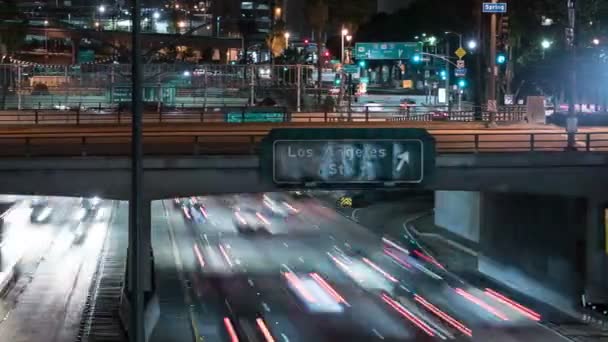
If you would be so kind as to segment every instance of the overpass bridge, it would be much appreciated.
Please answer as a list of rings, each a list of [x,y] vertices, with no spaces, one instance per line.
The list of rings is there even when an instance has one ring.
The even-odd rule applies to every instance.
[[[266,160],[261,143],[273,128],[289,128],[295,130],[304,128],[331,129],[337,133],[342,128],[363,128],[380,135],[382,128],[400,128],[425,127],[434,139],[436,147],[435,169],[431,177],[422,183],[406,186],[412,189],[438,190],[437,214],[449,218],[455,211],[480,223],[476,226],[466,225],[467,229],[476,229],[476,242],[481,246],[484,257],[479,270],[507,284],[512,282],[523,288],[538,290],[540,282],[555,278],[554,271],[568,279],[580,279],[580,285],[557,286],[548,299],[553,303],[567,298],[571,301],[580,290],[593,295],[608,288],[608,282],[603,271],[608,264],[606,256],[598,244],[603,238],[601,218],[608,205],[608,131],[590,130],[577,134],[578,151],[565,152],[566,136],[563,131],[548,127],[536,128],[485,129],[482,124],[356,122],[312,123],[250,124],[198,123],[147,124],[144,128],[144,163],[143,186],[145,190],[141,236],[144,248],[138,252],[146,261],[137,272],[144,277],[143,288],[148,294],[147,313],[159,309],[155,294],[154,265],[150,232],[152,201],[166,198],[206,194],[278,191],[296,188],[308,188],[306,184],[284,187],[273,182],[264,168]],[[97,196],[128,201],[130,193],[130,125],[25,125],[3,126],[0,130],[0,193],[76,196]],[[583,241],[585,272],[579,274],[570,255],[577,241]],[[523,275],[527,262],[546,263],[558,258],[562,264]],[[479,194],[476,201],[445,197],[445,190]],[[547,239],[552,240],[556,250],[539,252],[533,248]],[[518,246],[526,260],[515,258],[500,245]],[[507,280],[499,270],[506,267],[517,274],[516,282],[511,275]],[[461,228],[452,226],[454,234],[466,235]],[[390,184],[382,184],[380,188],[395,188]],[[537,210],[544,215],[534,215]]]

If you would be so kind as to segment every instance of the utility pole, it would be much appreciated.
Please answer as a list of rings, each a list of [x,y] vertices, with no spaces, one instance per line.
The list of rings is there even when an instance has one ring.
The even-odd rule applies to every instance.
[[[141,37],[140,33],[141,27],[141,0],[133,0],[132,5],[132,91],[132,131],[131,162],[131,197],[129,203],[129,226],[128,245],[130,257],[128,266],[130,270],[129,275],[127,292],[129,296],[130,309],[129,314],[129,341],[134,342],[144,342],[146,338],[144,326],[144,292],[143,286],[144,280],[143,265],[145,257],[143,251],[143,230],[150,227],[143,227],[142,209],[143,205],[143,189],[142,179],[143,175],[142,130],[142,116],[143,112],[142,93],[143,74],[142,69]]]
[[[496,114],[497,108],[496,93],[497,71],[496,58],[497,50],[496,52],[497,44],[497,31],[496,33],[497,25],[497,17],[496,13],[492,13],[490,23],[490,77],[489,84],[487,108],[489,113],[490,125],[494,125],[496,121]],[[492,0],[492,3],[497,3],[497,0]]]
[[[446,91],[446,100],[448,115],[448,117],[451,117],[451,99],[450,78],[451,78],[450,71],[450,64],[449,60],[450,52],[450,46],[449,37],[446,37],[446,50],[445,54],[447,58],[445,59],[446,75],[445,85]]]
[[[567,28],[565,33],[567,46],[569,51],[570,64],[569,69],[569,82],[568,103],[568,112],[566,128],[567,132],[567,146],[566,150],[571,151],[576,151],[576,145],[575,136],[578,129],[578,119],[575,110],[575,96],[577,84],[576,75],[576,59],[575,36],[576,12],[576,4],[575,0],[567,0],[569,27]]]

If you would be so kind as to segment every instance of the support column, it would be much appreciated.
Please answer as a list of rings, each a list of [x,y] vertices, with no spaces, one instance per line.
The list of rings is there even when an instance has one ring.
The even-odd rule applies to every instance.
[[[141,229],[140,234],[141,242],[139,250],[135,250],[133,246],[129,246],[127,253],[128,257],[125,279],[123,286],[120,309],[120,314],[124,329],[128,330],[131,305],[134,285],[131,281],[136,275],[140,277],[140,282],[144,295],[144,310],[143,314],[144,320],[145,340],[148,341],[160,315],[160,309],[156,289],[154,267],[154,259],[151,241],[151,200],[143,200],[141,206]],[[132,265],[132,258],[136,257],[135,253],[138,253],[140,258],[144,260],[142,269],[136,270],[130,268],[129,265]]]
[[[585,249],[586,253],[585,258],[585,301],[593,303],[604,303],[608,304],[608,266],[608,230],[606,226],[608,223],[608,200],[604,201],[597,199],[589,199],[587,211],[586,244]]]
[[[72,46],[72,64],[77,64],[78,62],[78,57],[80,42],[80,38],[72,38],[72,42],[71,40]]]

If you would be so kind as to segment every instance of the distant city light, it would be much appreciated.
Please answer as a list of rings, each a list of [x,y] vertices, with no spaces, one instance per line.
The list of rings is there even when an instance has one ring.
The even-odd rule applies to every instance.
[[[103,12],[104,14],[106,9],[104,5],[100,5],[98,8],[98,11],[103,14]]]
[[[49,21],[48,20],[44,20],[44,24],[46,27],[49,23]]]
[[[94,27],[99,27],[100,25],[100,24],[97,20],[94,25],[96,26]]]
[[[598,38],[594,38],[592,41],[593,44],[597,46],[598,45],[600,44],[600,40]]]
[[[477,47],[477,42],[474,40],[470,40],[469,42],[468,40],[467,47],[471,50],[475,50]]]
[[[552,42],[546,39],[544,39],[541,43],[541,47],[544,49],[549,49],[551,47],[552,43]]]
[[[183,76],[186,77],[190,77],[191,75],[190,71],[187,70],[183,72]]]
[[[155,19],[159,19],[160,17],[160,13],[158,12],[154,12],[153,14],[153,18]]]
[[[186,26],[186,22],[184,21],[179,21],[178,23],[178,27],[181,28],[185,28]]]

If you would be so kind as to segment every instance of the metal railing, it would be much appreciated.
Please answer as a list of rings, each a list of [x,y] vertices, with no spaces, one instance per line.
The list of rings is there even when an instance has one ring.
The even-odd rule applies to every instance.
[[[420,107],[416,109],[406,109],[398,107],[392,107],[384,111],[378,111],[365,106],[348,109],[341,107],[333,111],[311,111],[291,112],[282,107],[263,107],[211,104],[205,108],[183,104],[170,106],[155,102],[146,102],[144,106],[145,112],[142,120],[147,123],[234,123],[327,123],[331,124],[350,123],[385,122],[393,123],[414,122],[464,122],[489,121],[489,112],[477,112],[473,110],[448,112],[440,107]],[[93,124],[127,124],[131,123],[130,103],[126,102],[110,107],[106,107],[99,104],[91,106],[80,105],[74,109],[58,106],[59,109],[48,109],[38,108],[16,111],[0,111],[0,125],[70,125]],[[506,110],[497,112],[496,120],[500,122],[520,122],[524,120],[526,113],[522,110],[518,111]]]
[[[93,131],[78,133],[65,133],[61,131],[51,131],[42,133],[14,134],[1,134],[0,139],[0,157],[32,157],[43,156],[47,157],[70,156],[128,156],[130,149],[130,134],[128,130],[116,131]],[[254,154],[259,152],[259,144],[269,130],[250,131],[240,130],[210,130],[208,131],[186,131],[174,132],[146,131],[144,135],[144,154],[149,155],[190,155],[213,154]],[[437,153],[441,154],[464,153],[536,152],[564,151],[567,145],[567,136],[562,133],[499,133],[501,132],[468,134],[450,133],[431,133],[436,140]],[[576,135],[576,145],[579,152],[608,152],[608,132],[598,132],[580,133]]]

